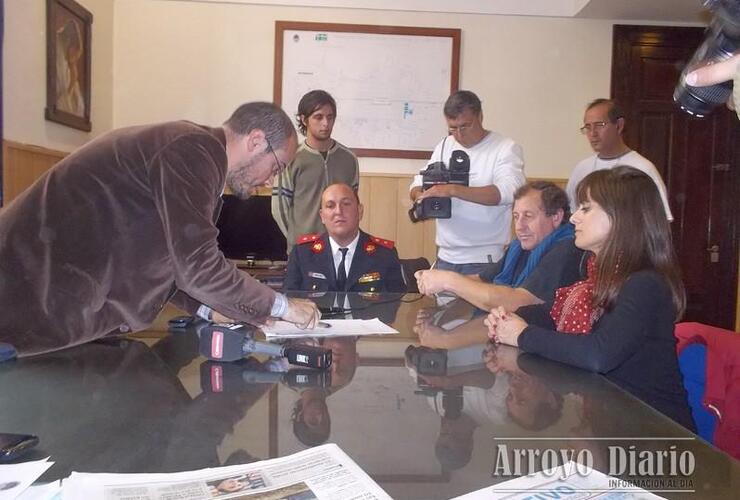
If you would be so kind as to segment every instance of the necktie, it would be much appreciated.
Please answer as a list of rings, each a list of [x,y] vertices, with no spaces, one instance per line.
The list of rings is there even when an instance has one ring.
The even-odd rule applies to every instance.
[[[337,272],[337,285],[338,291],[343,291],[345,288],[347,277],[345,267],[345,260],[348,248],[341,248],[339,249],[342,254],[341,260],[338,267]]]

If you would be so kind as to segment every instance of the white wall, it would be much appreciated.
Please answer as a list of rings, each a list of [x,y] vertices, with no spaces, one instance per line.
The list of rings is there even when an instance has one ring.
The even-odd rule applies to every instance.
[[[484,101],[485,126],[514,137],[524,148],[529,176],[566,178],[575,162],[589,153],[588,144],[578,133],[583,107],[589,99],[608,95],[611,58],[611,22],[602,20],[338,9],[148,0],[78,0],[94,14],[93,43],[92,133],[87,133],[45,120],[45,0],[5,0],[4,82],[4,138],[61,150],[71,150],[106,130],[126,125],[184,118],[208,124],[219,124],[243,101],[272,99],[275,20],[309,21],[462,28],[460,87],[474,90]],[[415,173],[425,161],[361,158],[362,171]]]
[[[213,124],[222,123],[237,105],[248,100],[272,100],[275,20],[309,21],[462,28],[460,87],[474,90],[484,102],[485,126],[514,137],[524,148],[528,175],[542,177],[567,177],[574,164],[589,153],[588,145],[578,132],[585,102],[609,94],[612,22],[600,20],[398,12],[371,10],[257,6],[253,5],[141,0],[115,0],[114,126],[182,118]],[[360,158],[362,171],[417,172],[424,161]]]
[[[3,134],[5,139],[66,151],[70,151],[90,140],[94,136],[111,129],[113,125],[112,110],[113,0],[77,0],[93,14],[92,55],[91,132],[85,132],[45,120],[44,111],[46,104],[46,0],[5,0],[3,56]]]

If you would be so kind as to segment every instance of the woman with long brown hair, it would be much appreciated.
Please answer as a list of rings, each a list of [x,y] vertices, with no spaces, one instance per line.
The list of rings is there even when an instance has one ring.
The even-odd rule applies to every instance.
[[[515,314],[500,308],[492,310],[486,321],[490,337],[497,342],[513,345],[548,358],[599,373],[688,428],[694,428],[682,383],[675,352],[674,323],[684,313],[685,294],[672,245],[670,229],[657,187],[647,175],[631,167],[619,167],[593,172],[580,183],[577,189],[579,208],[570,218],[575,227],[575,245],[587,251],[587,279],[557,290],[553,304],[523,307]]]

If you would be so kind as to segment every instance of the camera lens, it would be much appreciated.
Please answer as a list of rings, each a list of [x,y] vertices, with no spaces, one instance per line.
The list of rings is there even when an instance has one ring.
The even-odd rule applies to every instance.
[[[699,117],[705,116],[717,106],[726,102],[732,91],[732,82],[725,82],[715,85],[700,87],[694,87],[686,84],[685,78],[688,73],[700,67],[725,60],[732,56],[740,47],[740,2],[717,2],[717,17],[710,27],[706,32],[705,39],[701,45],[696,51],[689,63],[682,73],[673,95],[674,101],[685,111],[692,115]]]
[[[673,99],[682,109],[692,115],[699,117],[703,117],[710,113],[717,106],[727,101],[732,91],[732,84],[724,83],[705,87],[694,87],[684,84],[678,85],[674,92]]]

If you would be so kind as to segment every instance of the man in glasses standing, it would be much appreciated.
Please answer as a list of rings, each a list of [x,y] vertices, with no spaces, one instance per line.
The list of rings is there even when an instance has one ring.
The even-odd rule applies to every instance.
[[[272,214],[287,240],[287,251],[289,255],[300,235],[322,232],[324,227],[319,216],[322,193],[327,186],[336,183],[348,184],[356,193],[359,186],[359,167],[357,158],[349,149],[331,137],[337,113],[336,102],[330,94],[323,90],[312,90],[304,95],[299,102],[296,118],[298,129],[307,139],[298,149],[295,159],[276,181],[272,191]]]
[[[651,177],[657,186],[669,221],[673,220],[668,201],[666,187],[660,174],[652,162],[627,146],[623,140],[622,135],[625,125],[625,118],[619,106],[612,100],[600,98],[589,103],[584,114],[583,125],[580,129],[581,133],[587,138],[595,154],[579,162],[572,172],[567,183],[566,192],[570,201],[571,211],[575,212],[578,208],[576,197],[576,189],[581,180],[593,171],[613,168],[617,166],[629,166],[639,169]]]
[[[272,177],[294,157],[297,144],[296,134],[289,117],[275,104],[258,102],[241,105],[221,127],[213,128],[183,121],[124,128],[102,135],[60,161],[0,212],[0,308],[0,342],[12,343],[21,355],[42,353],[94,340],[100,337],[147,329],[168,301],[187,311],[208,319],[232,319],[258,325],[272,318],[281,318],[305,328],[313,328],[320,315],[312,302],[286,298],[237,269],[218,248],[216,222],[225,185],[244,198],[261,185],[268,185]]]
[[[416,175],[410,187],[410,198],[417,203],[428,197],[444,197],[452,199],[452,210],[450,219],[436,219],[436,242],[438,249],[436,268],[464,274],[477,274],[502,257],[505,249],[511,238],[511,208],[514,192],[525,183],[522,149],[511,139],[483,128],[482,122],[483,118],[481,101],[472,91],[461,90],[451,95],[445,103],[444,112],[449,134],[435,148],[429,163],[442,161],[448,168],[453,151],[460,150],[466,153],[470,160],[469,185],[441,184],[422,191],[422,175]]]

